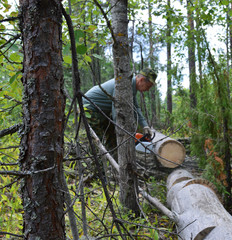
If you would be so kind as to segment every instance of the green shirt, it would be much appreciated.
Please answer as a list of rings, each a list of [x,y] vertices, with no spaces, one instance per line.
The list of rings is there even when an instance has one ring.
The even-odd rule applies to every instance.
[[[114,105],[112,100],[114,96],[115,85],[115,81],[116,80],[112,79],[102,84],[100,89],[99,85],[95,86],[88,91],[87,91],[85,95],[106,114],[107,114],[109,117],[112,112],[112,117],[115,122],[115,120],[116,115],[115,114],[115,110]],[[145,127],[143,126],[148,126],[148,124],[142,113],[140,107],[139,109],[138,103],[136,97],[137,90],[136,89],[136,81],[134,77],[132,80],[133,101],[136,110],[135,111],[135,117],[139,116],[138,117],[138,121],[140,126]],[[97,112],[98,111],[96,107],[91,103],[87,99],[83,98],[83,103],[87,108]]]

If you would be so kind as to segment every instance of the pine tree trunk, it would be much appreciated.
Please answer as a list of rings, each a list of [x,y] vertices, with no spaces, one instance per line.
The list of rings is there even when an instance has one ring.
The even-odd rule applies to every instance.
[[[24,180],[22,184],[22,196],[24,211],[24,239],[50,239],[58,240],[65,239],[65,229],[63,205],[64,205],[64,195],[62,191],[62,187],[63,169],[62,165],[63,155],[63,136],[64,114],[65,101],[63,91],[62,50],[61,31],[62,25],[61,2],[57,0],[51,1],[41,0],[43,1],[30,0],[32,1],[21,0],[20,5],[22,14],[21,25],[21,29],[23,40],[24,61],[23,62],[23,72],[24,100],[23,104],[24,118],[24,128],[21,143],[20,161],[22,171],[27,171],[28,175]]]
[[[127,208],[131,209],[138,215],[139,209],[136,199],[138,189],[137,184],[137,180],[134,173],[136,171],[135,156],[134,139],[122,130],[121,127],[131,134],[135,133],[135,128],[134,113],[132,105],[133,101],[131,79],[131,74],[129,54],[128,41],[127,1],[123,0],[111,0],[112,12],[112,26],[114,33],[115,41],[113,47],[113,51],[115,75],[115,94],[116,122],[121,128],[116,128],[117,132],[117,144],[119,145],[118,152],[119,174],[120,198],[121,203]]]
[[[149,30],[149,46],[150,44],[149,53],[150,66],[153,70],[155,66],[154,55],[154,49],[153,45],[154,45],[153,39],[153,35],[152,18],[152,9],[151,0],[148,0],[148,12],[149,20],[148,18]],[[150,119],[146,119],[149,120],[150,125],[152,125],[156,126],[156,122],[157,118],[156,119],[157,111],[157,101],[156,103],[157,88],[156,83],[155,86],[152,88],[155,90],[149,91],[150,108],[151,110],[151,121]]]
[[[169,14],[170,14],[168,10],[167,15],[167,40],[168,38],[167,47],[167,109],[170,114],[172,114],[172,82],[171,65],[171,44],[170,40],[171,36],[171,23]],[[170,10],[171,6],[170,0],[168,0],[167,2],[167,6]],[[171,124],[170,121],[170,116],[168,119],[168,123]]]
[[[195,49],[194,32],[193,34],[194,28],[193,13],[191,9],[191,4],[189,0],[187,0],[187,9],[189,29],[188,36],[189,43],[188,45],[188,49],[189,67],[190,85],[190,99],[191,107],[194,108],[195,108],[197,104],[196,93],[196,75],[195,56]]]
[[[203,50],[201,46],[202,42],[202,33],[200,17],[199,11],[200,13],[200,7],[197,7],[196,10],[196,27],[197,31],[196,32],[197,36],[196,38],[197,48],[198,64],[199,80],[200,88],[203,89],[203,79],[202,62],[202,54]]]

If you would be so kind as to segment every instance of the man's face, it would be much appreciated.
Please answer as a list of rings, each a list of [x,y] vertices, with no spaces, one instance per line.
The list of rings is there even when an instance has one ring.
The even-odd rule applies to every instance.
[[[153,83],[145,79],[147,78],[144,76],[139,76],[141,77],[137,77],[136,80],[136,89],[141,92],[148,91],[153,85]]]

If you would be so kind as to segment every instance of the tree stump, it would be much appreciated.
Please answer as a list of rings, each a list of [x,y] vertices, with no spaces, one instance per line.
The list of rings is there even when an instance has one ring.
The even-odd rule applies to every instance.
[[[168,176],[167,183],[167,202],[172,212],[176,215],[175,220],[177,225],[177,229],[180,239],[191,240],[189,239],[198,240],[232,240],[232,217],[225,209],[219,199],[212,184],[207,181],[208,180],[194,178],[187,170],[179,169],[173,172]]]

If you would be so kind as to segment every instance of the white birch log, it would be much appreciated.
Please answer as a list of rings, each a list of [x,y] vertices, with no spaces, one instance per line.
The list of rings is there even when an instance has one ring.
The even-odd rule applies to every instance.
[[[179,169],[170,174],[167,180],[167,203],[176,217],[175,221],[177,225],[177,231],[180,239],[191,240],[189,239],[198,240],[232,240],[232,216],[226,211],[215,192],[214,188],[206,180],[191,178],[191,174],[184,170]]]
[[[153,131],[155,132],[155,138],[152,140],[153,148],[158,160],[162,165],[163,166],[169,168],[173,168],[177,167],[182,164],[185,158],[186,154],[185,148],[184,147],[181,143],[176,140],[166,136],[161,133],[157,131]]]

